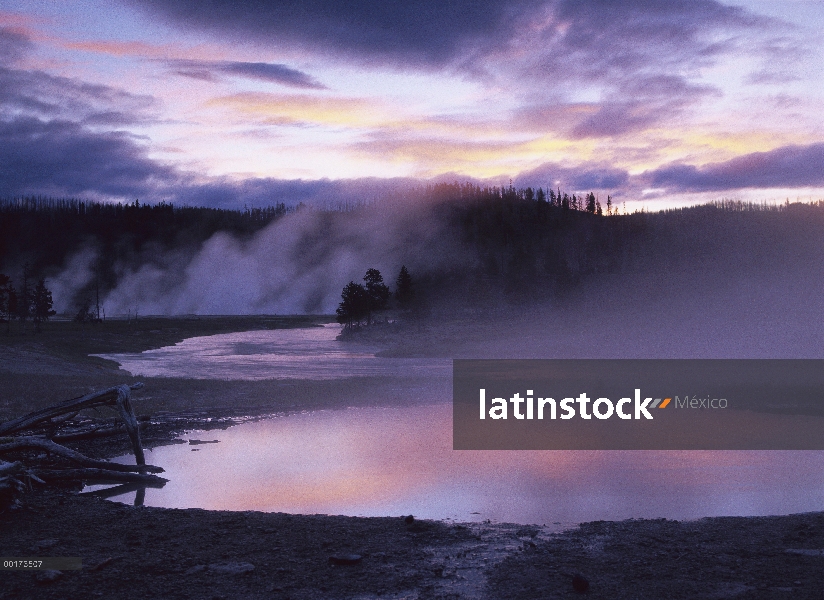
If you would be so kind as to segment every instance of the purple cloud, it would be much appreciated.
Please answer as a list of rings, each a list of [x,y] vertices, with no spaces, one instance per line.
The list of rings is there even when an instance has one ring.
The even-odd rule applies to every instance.
[[[167,65],[180,75],[207,81],[215,81],[222,75],[236,76],[260,80],[297,88],[308,89],[328,89],[309,75],[305,73],[282,64],[277,64],[258,62],[219,61],[187,60],[174,60],[172,61],[165,61]]]
[[[173,170],[146,158],[144,150],[127,134],[115,132],[105,133],[92,133],[79,124],[66,121],[44,121],[32,118],[23,118],[8,122],[0,121],[0,194],[11,196],[30,194],[72,195],[89,194],[107,197],[144,197],[145,192],[160,185],[169,186],[180,180],[180,176]]]
[[[521,173],[515,178],[515,183],[520,187],[529,186],[533,187],[554,188],[559,187],[564,191],[614,190],[622,187],[628,182],[629,176],[625,170],[615,168],[603,163],[586,163],[573,167],[564,166],[556,163],[546,163],[532,170]]]
[[[404,2],[388,2],[384,0],[367,0],[359,2],[341,2],[337,0],[283,0],[276,2],[261,0],[214,0],[208,3],[208,10],[200,0],[169,2],[154,0],[131,0],[137,5],[181,27],[196,27],[212,31],[235,40],[252,41],[269,45],[292,45],[374,62],[378,60],[406,67],[422,67],[440,66],[492,46],[498,46],[521,19],[544,3],[540,0],[476,0],[472,2],[444,2],[440,0],[408,0]]]
[[[737,157],[725,162],[713,163],[698,167],[692,165],[676,164],[665,166],[643,174],[639,177],[648,182],[652,187],[665,188],[669,191],[708,191],[747,188],[767,188],[819,186],[824,185],[824,142],[804,146],[790,145],[766,152],[757,152]]]

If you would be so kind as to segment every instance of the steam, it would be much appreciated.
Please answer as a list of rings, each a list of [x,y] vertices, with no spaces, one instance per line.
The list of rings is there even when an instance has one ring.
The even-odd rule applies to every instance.
[[[485,318],[456,324],[429,318],[430,338],[418,351],[427,352],[438,346],[444,356],[515,358],[824,358],[824,303],[824,209],[808,207],[746,216],[733,213],[690,212],[683,215],[651,215],[646,236],[633,237],[626,251],[631,256],[616,273],[590,275],[582,283],[561,293],[551,287],[528,303],[504,304],[496,283],[462,291],[458,285],[443,297],[437,310],[467,315],[473,295],[485,294]],[[334,313],[344,284],[361,280],[367,268],[378,268],[391,288],[402,264],[419,280],[433,274],[445,281],[471,268],[479,258],[461,244],[436,203],[399,201],[342,212],[300,210],[277,221],[245,241],[221,232],[195,250],[179,250],[154,257],[137,268],[121,266],[117,286],[105,299],[106,313],[177,314],[283,314]],[[92,254],[86,251],[74,256],[67,271],[54,281],[68,289],[87,284]]]
[[[65,268],[55,276],[48,279],[48,286],[53,295],[54,310],[59,313],[71,313],[77,310],[72,303],[79,293],[89,286],[95,277],[95,265],[98,255],[97,251],[90,247],[84,247],[70,257]]]
[[[305,209],[276,221],[247,241],[237,239],[224,233],[215,234],[193,255],[178,252],[163,256],[135,270],[122,270],[117,287],[104,299],[109,314],[138,310],[142,314],[286,314],[333,313],[339,302],[342,287],[350,281],[361,281],[367,268],[379,268],[390,287],[403,263],[415,273],[423,269],[439,269],[447,256],[453,261],[456,251],[442,234],[441,225],[425,204],[395,202],[379,206],[363,207],[351,212],[328,212]]]

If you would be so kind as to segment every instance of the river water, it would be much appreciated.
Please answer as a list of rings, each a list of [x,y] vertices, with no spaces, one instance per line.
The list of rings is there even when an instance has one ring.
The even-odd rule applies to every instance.
[[[765,515],[824,510],[824,452],[780,451],[452,451],[451,405],[443,402],[402,407],[381,407],[377,398],[374,407],[296,413],[216,431],[188,433],[181,444],[157,448],[147,454],[147,461],[165,468],[166,487],[145,490],[145,505],[170,507],[380,516],[412,514],[424,518],[567,525],[583,521],[640,518],[688,519],[722,515]],[[336,342],[337,326],[319,328],[237,333],[190,339],[171,347],[130,355],[107,355],[135,375],[227,379],[338,379],[346,377],[393,376],[401,386],[421,378],[440,379],[451,376],[451,362],[437,359],[377,359],[371,349]],[[124,502],[134,502],[135,492],[114,498]]]

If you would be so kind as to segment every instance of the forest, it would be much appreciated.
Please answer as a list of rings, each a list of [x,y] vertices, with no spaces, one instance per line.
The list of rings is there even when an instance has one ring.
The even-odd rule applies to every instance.
[[[0,272],[7,276],[6,288],[39,282],[61,272],[73,256],[85,248],[94,248],[93,275],[73,293],[71,313],[94,319],[101,315],[90,306],[117,287],[124,275],[149,264],[163,265],[163,257],[175,253],[194,257],[216,234],[225,234],[243,248],[274,225],[312,213],[294,233],[278,228],[272,236],[293,236],[288,256],[271,256],[269,262],[293,258],[304,272],[351,249],[344,245],[365,246],[374,238],[357,238],[395,223],[382,242],[398,260],[391,267],[394,276],[402,264],[415,279],[416,305],[433,305],[460,298],[460,305],[472,310],[505,302],[515,304],[559,297],[587,281],[616,274],[664,272],[724,263],[739,268],[777,268],[787,254],[818,254],[824,204],[757,204],[726,200],[700,206],[656,212],[619,213],[608,195],[604,203],[593,192],[580,196],[556,190],[452,184],[430,185],[400,209],[397,200],[330,210],[283,205],[234,210],[141,203],[121,204],[33,198],[0,201]],[[350,278],[324,283],[337,296]],[[362,273],[377,266],[365,259],[356,269]],[[41,300],[41,314],[48,314],[47,300]],[[351,288],[348,299],[354,302],[359,291]],[[323,252],[306,250],[327,243]],[[378,247],[372,255],[391,254]]]

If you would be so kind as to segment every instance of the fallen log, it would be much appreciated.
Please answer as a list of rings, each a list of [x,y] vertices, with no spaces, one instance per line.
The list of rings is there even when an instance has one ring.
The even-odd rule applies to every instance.
[[[22,417],[0,424],[0,436],[12,433],[18,433],[33,429],[40,426],[50,427],[49,436],[55,435],[53,419],[60,417],[69,413],[77,414],[81,410],[101,406],[114,406],[119,413],[131,442],[137,465],[141,467],[145,465],[145,457],[140,438],[140,427],[131,404],[130,397],[131,390],[141,389],[144,385],[140,382],[130,385],[122,385],[109,388],[100,392],[96,392],[30,413]],[[143,473],[150,469],[138,469]]]
[[[90,468],[60,469],[42,469],[36,468],[31,470],[34,475],[47,482],[66,481],[94,481],[100,484],[131,482],[164,485],[168,480],[151,474],[128,472],[117,472],[106,469]]]
[[[124,483],[111,488],[107,488],[88,492],[82,492],[77,495],[84,496],[91,496],[105,498],[116,497],[131,492],[138,492],[147,488],[161,489],[165,484],[165,482],[157,483],[135,482],[133,483]]]
[[[116,386],[73,399],[33,412],[21,417],[0,424],[0,435],[5,435],[17,432],[24,431],[51,419],[72,412],[77,412],[81,410],[98,406],[115,406],[119,404],[118,398],[124,394],[123,387],[127,390],[125,394],[128,399],[129,391],[143,388],[143,384],[139,382],[131,385]]]
[[[118,423],[114,425],[104,426],[91,426],[85,429],[68,433],[58,433],[50,437],[54,442],[65,442],[99,438],[122,434],[126,432],[124,423]],[[141,430],[149,427],[149,422],[145,421],[139,421],[139,427]]]
[[[75,464],[67,468],[44,462],[42,454],[32,461],[28,459],[11,463],[0,459],[0,509],[14,501],[14,494],[30,487],[32,480],[45,484],[62,481],[87,482],[132,487],[136,490],[135,504],[142,504],[146,487],[160,488],[168,481],[152,473],[163,473],[163,468],[146,464],[140,437],[140,429],[149,425],[148,417],[137,418],[131,403],[131,391],[143,388],[142,383],[112,387],[61,403],[0,424],[0,455],[35,450],[44,451],[50,455],[70,461]],[[114,435],[125,432],[129,435],[136,462],[134,466],[90,458],[82,453],[62,445],[58,442]],[[83,418],[75,419],[82,410],[108,406],[117,410],[118,417],[102,420]]]
[[[122,472],[141,472],[146,471],[154,473],[159,473],[165,471],[160,467],[149,465],[128,465],[92,459],[76,451],[44,438],[28,436],[17,438],[10,442],[0,444],[0,454],[22,449],[37,448],[68,459],[83,466]]]

